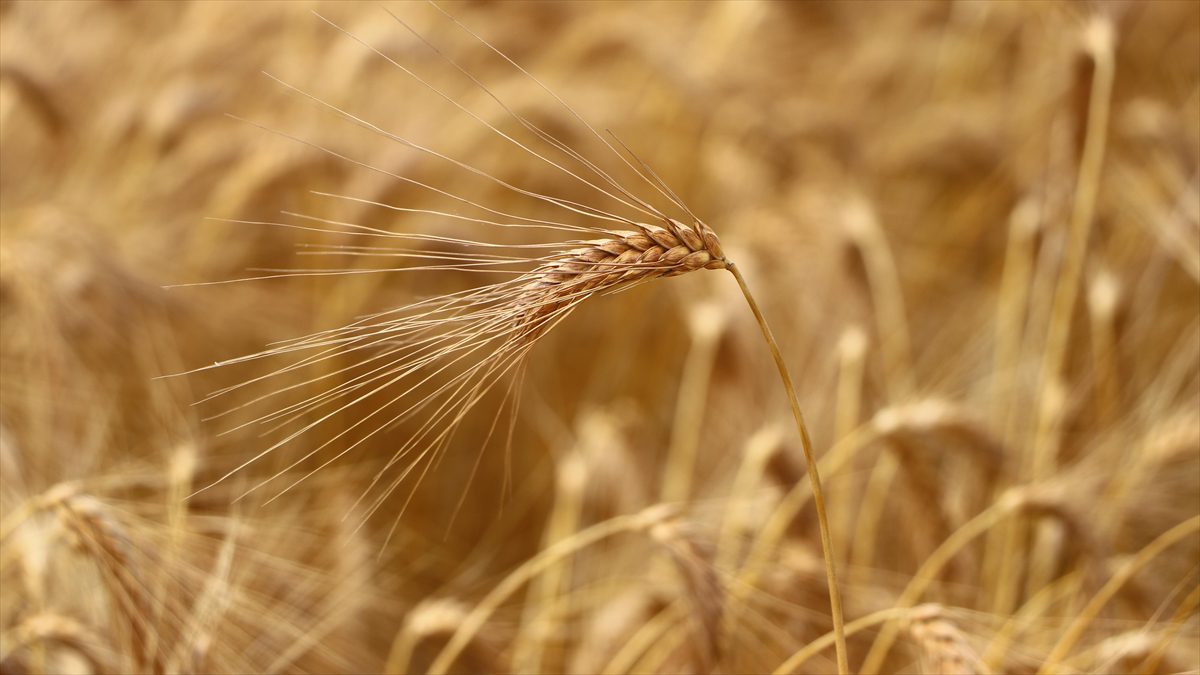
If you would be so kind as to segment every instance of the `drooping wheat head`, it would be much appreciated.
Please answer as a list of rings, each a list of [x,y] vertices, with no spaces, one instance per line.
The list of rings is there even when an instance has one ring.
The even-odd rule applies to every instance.
[[[389,172],[316,145],[318,150],[433,193],[481,215],[412,208],[346,195],[315,193],[345,203],[499,229],[563,232],[576,236],[558,242],[506,243],[423,233],[405,233],[309,215],[287,213],[302,222],[233,221],[245,224],[278,226],[351,237],[403,241],[404,246],[312,246],[307,254],[396,258],[412,264],[385,271],[481,273],[502,279],[369,315],[345,326],[278,343],[259,353],[214,364],[209,368],[279,357],[292,359],[288,365],[213,393],[205,401],[267,385],[267,391],[216,414],[217,418],[264,405],[268,408],[229,430],[260,424],[283,438],[220,477],[218,483],[343,413],[351,412],[354,421],[247,492],[290,474],[323,451],[337,447],[336,453],[280,490],[276,497],[387,429],[406,424],[415,426],[362,495],[379,488],[372,500],[353,504],[365,509],[364,522],[407,480],[414,490],[450,444],[457,428],[478,404],[495,391],[501,398],[482,452],[498,436],[501,418],[514,419],[526,357],[536,342],[591,297],[625,291],[644,282],[703,269],[730,268],[717,234],[692,213],[654,172],[621,144],[624,154],[553,94],[554,98],[637,177],[691,221],[689,225],[637,195],[601,167],[508,107],[481,83],[447,57],[514,120],[550,148],[536,150],[472,112],[377,49],[378,54],[521,151],[531,155],[601,196],[637,213],[638,219],[579,202],[526,190],[478,168],[398,136],[285,83],[281,84],[363,128],[472,174],[516,194],[567,212],[570,223],[502,211],[406,176]],[[272,270],[269,278],[354,273],[364,270],[307,270]],[[268,384],[308,368],[317,372],[306,379],[270,389]],[[282,404],[282,396],[310,389],[317,392]],[[344,356],[350,365],[335,366]]]
[[[456,202],[455,212],[406,207],[347,195],[317,194],[361,205],[493,227],[586,233],[598,238],[539,243],[505,243],[417,233],[399,233],[359,224],[292,213],[306,223],[255,223],[357,236],[393,238],[423,244],[417,247],[339,246],[310,252],[392,257],[421,263],[401,269],[508,275],[509,279],[416,302],[399,309],[368,316],[344,327],[279,344],[235,363],[290,354],[295,361],[273,372],[214,393],[214,398],[301,368],[319,366],[318,374],[302,382],[280,387],[221,414],[260,404],[280,394],[315,385],[316,393],[294,403],[285,403],[234,428],[263,423],[283,438],[219,478],[220,482],[332,418],[348,413],[349,425],[249,490],[254,490],[299,468],[300,474],[277,497],[383,431],[402,425],[414,426],[351,508],[364,507],[363,523],[407,482],[409,495],[398,513],[403,514],[428,472],[439,463],[465,417],[495,390],[502,397],[463,492],[469,487],[506,411],[510,414],[506,450],[510,448],[525,360],[535,343],[591,297],[624,291],[647,281],[703,269],[729,270],[738,282],[779,371],[802,442],[819,521],[841,672],[848,671],[830,535],[812,445],[783,356],[741,272],[726,257],[719,239],[650,167],[618,140],[623,153],[535,77],[447,14],[448,18],[546,92],[635,177],[668,203],[678,218],[637,194],[606,170],[508,106],[486,86],[396,17],[397,21],[467,78],[533,138],[518,140],[398,62],[327,19],[322,19],[358,42],[508,143],[516,152],[530,155],[617,206],[614,211],[520,187],[479,167],[414,142],[272,77],[282,85],[359,127],[519,195],[567,212],[567,223],[509,213],[299,139],[308,146]],[[356,273],[364,270],[271,270],[273,277]],[[301,466],[330,446],[341,449],[307,473]],[[353,354],[350,366],[339,367],[331,359]],[[461,214],[462,205],[483,213],[477,217]]]

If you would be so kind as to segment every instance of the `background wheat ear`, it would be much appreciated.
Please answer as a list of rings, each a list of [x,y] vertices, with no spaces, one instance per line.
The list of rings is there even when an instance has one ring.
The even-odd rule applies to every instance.
[[[965,636],[952,619],[948,618],[943,608],[935,604],[928,604],[913,608],[908,620],[910,635],[921,651],[922,672],[932,675],[980,675],[987,672],[978,656],[968,642]]]
[[[115,650],[109,645],[90,627],[75,619],[57,614],[42,613],[27,617],[21,623],[5,632],[0,649],[0,666],[6,672],[21,673],[41,670],[47,672],[74,670],[80,666],[99,675],[120,672]],[[35,666],[36,661],[30,655],[38,648],[51,651],[42,653],[42,661]],[[80,665],[75,659],[79,659],[84,662]]]

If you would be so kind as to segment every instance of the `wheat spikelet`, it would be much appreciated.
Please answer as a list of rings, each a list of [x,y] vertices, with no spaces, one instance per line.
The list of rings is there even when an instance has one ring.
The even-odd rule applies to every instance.
[[[928,604],[914,608],[910,617],[909,634],[921,649],[922,657],[922,672],[932,675],[976,675],[985,671],[978,657],[967,641],[966,637],[954,622],[948,618],[940,605]]]
[[[522,320],[535,323],[598,292],[609,290],[620,290],[629,285],[656,278],[675,276],[702,269],[725,269],[728,265],[717,235],[708,227],[697,220],[695,230],[672,218],[665,218],[666,227],[634,223],[638,230],[611,233],[609,238],[588,242],[587,246],[566,252],[538,269],[539,278],[529,281],[517,304],[523,308]]]
[[[33,650],[38,646],[56,645],[78,655],[91,667],[91,672],[100,674],[121,672],[116,654],[95,631],[85,624],[70,617],[55,613],[40,613],[29,616],[4,634],[0,644],[0,670],[6,673],[38,672],[29,665],[30,657],[25,653]],[[44,668],[52,672],[58,668],[66,669],[62,662],[42,663]]]
[[[650,480],[639,460],[627,427],[632,413],[618,406],[616,410],[594,409],[585,411],[576,424],[574,448],[584,462],[584,472],[587,477],[583,498],[582,510],[594,519],[602,519],[637,511],[650,505]]]
[[[155,647],[151,623],[153,600],[149,597],[135,555],[136,542],[107,506],[97,498],[81,492],[73,485],[63,484],[46,493],[41,499],[40,508],[56,513],[65,530],[73,539],[79,550],[92,559],[110,585],[110,594],[115,605],[128,623],[131,652],[140,667],[162,670],[161,655]]]
[[[937,398],[925,398],[906,404],[887,407],[876,413],[867,426],[872,441],[884,447],[897,462],[900,476],[907,479],[900,483],[910,489],[912,498],[905,503],[910,504],[928,526],[918,533],[904,535],[899,541],[913,546],[918,552],[930,550],[976,507],[974,503],[1005,476],[1005,448],[986,426],[972,416],[962,404]],[[977,481],[948,484],[940,479],[947,465],[956,461],[977,475]],[[889,542],[854,542],[861,551],[882,548]],[[871,536],[888,535],[888,529],[873,525],[870,529]],[[967,561],[959,561],[958,565],[964,574],[976,566]]]
[[[689,626],[692,637],[688,642],[690,647],[688,655],[689,669],[698,672],[709,672],[721,657],[721,626],[725,608],[725,593],[715,569],[694,540],[678,523],[668,521],[656,525],[650,529],[650,536],[666,549],[684,581],[688,602],[691,607]]]

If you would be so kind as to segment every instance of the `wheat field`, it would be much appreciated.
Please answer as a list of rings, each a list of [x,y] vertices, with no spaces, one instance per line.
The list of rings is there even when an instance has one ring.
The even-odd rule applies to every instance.
[[[761,2],[0,2],[0,673],[28,673],[1161,673],[1200,672],[1200,2]],[[808,429],[798,434],[772,355],[727,263],[737,261],[788,366]],[[834,621],[825,552],[835,564],[843,621]],[[816,505],[806,457],[809,432],[823,490]]]

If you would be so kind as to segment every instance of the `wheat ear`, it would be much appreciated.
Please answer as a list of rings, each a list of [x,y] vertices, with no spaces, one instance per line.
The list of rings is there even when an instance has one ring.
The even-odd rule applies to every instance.
[[[485,85],[396,16],[396,20],[500,106],[505,113],[549,148],[543,153],[510,136],[398,62],[326,18],[316,16],[357,41],[523,153],[528,154],[573,181],[659,224],[648,224],[597,207],[528,190],[460,160],[401,137],[269,75],[274,81],[356,126],[469,173],[517,195],[566,212],[578,225],[505,213],[447,191],[361,162],[316,144],[294,139],[322,152],[482,211],[482,217],[392,205],[344,195],[317,194],[402,213],[413,213],[495,227],[591,234],[597,239],[547,243],[503,244],[433,235],[395,233],[366,226],[291,213],[307,223],[257,223],[354,236],[401,239],[406,247],[335,247],[325,253],[385,256],[419,262],[406,270],[446,270],[507,275],[507,280],[372,315],[344,327],[281,343],[269,350],[209,367],[284,355],[308,355],[267,375],[214,393],[208,399],[352,352],[378,351],[358,364],[370,369],[358,375],[343,367],[276,390],[239,407],[253,406],[281,393],[345,372],[347,379],[314,396],[278,408],[241,425],[269,424],[277,431],[300,427],[209,485],[217,484],[345,410],[376,397],[389,399],[288,466],[250,489],[255,490],[296,468],[335,442],[346,445],[331,458],[283,489],[276,497],[390,426],[420,416],[424,420],[375,477],[367,492],[379,485],[381,494],[365,507],[368,519],[406,479],[418,485],[445,449],[463,418],[503,380],[511,378],[496,418],[514,398],[527,355],[537,341],[586,300],[599,294],[620,292],[647,281],[703,269],[728,270],[737,281],[776,363],[801,438],[819,522],[840,673],[848,672],[841,603],[837,587],[830,532],[812,444],[786,364],[769,327],[737,266],[727,259],[716,234],[693,213],[659,176],[612,135],[625,154],[533,75],[435,4],[435,9],[545,91],[647,185],[689,217],[691,225],[672,217],[625,187],[608,172],[509,107]],[[444,671],[490,610],[485,604],[470,615],[432,667]],[[268,270],[270,277],[333,275],[364,271],[312,269],[308,270]],[[385,471],[400,470],[391,482],[382,482]],[[584,536],[579,532],[561,546]],[[414,240],[430,247],[410,247]],[[447,243],[461,250],[444,251]]]
[[[368,437],[391,422],[428,408],[433,410],[418,433],[397,452],[385,470],[409,455],[416,455],[369,508],[372,513],[403,479],[413,474],[420,461],[443,450],[454,428],[505,374],[517,370],[535,343],[583,302],[597,295],[620,292],[647,281],[703,269],[724,269],[733,274],[759,326],[779,372],[801,440],[814,497],[829,588],[832,618],[837,639],[839,672],[849,672],[842,630],[843,621],[829,526],[812,443],[787,366],[771,330],[738,267],[727,259],[716,234],[698,218],[692,227],[661,213],[662,226],[624,220],[631,230],[592,230],[606,236],[595,240],[566,242],[561,250],[540,257],[524,258],[465,253],[456,254],[447,267],[534,265],[510,279],[468,292],[426,301],[392,312],[386,320],[356,324],[280,346],[270,354],[321,349],[300,364],[323,360],[336,352],[381,347],[403,337],[408,342],[369,359],[396,359],[327,392],[258,419],[265,422],[332,405],[338,398],[353,398],[336,412],[388,387],[419,379],[391,401],[399,402],[430,378],[419,371],[443,372],[473,355],[480,359],[437,390],[434,397],[415,403],[368,433]],[[245,464],[249,464],[298,435],[297,431]],[[353,426],[359,426],[384,410],[378,407]],[[331,413],[301,428],[307,430],[329,417]],[[344,455],[361,440],[337,454]],[[411,256],[426,258],[431,254],[419,253]]]
[[[909,618],[909,634],[921,650],[922,672],[943,675],[974,675],[985,672],[979,658],[969,644],[965,635],[939,604],[927,604],[914,608]]]

